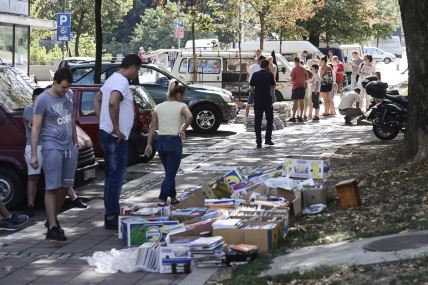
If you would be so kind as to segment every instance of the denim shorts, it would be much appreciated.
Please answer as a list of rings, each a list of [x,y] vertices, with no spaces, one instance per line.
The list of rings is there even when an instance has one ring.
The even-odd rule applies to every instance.
[[[255,93],[250,91],[249,94],[248,100],[247,104],[249,105],[253,105],[254,103],[255,97]]]

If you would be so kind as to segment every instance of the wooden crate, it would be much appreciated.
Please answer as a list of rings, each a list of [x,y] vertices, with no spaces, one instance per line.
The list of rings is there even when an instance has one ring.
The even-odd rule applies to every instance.
[[[361,201],[358,188],[358,184],[356,179],[348,179],[350,180],[345,180],[335,185],[336,189],[336,190],[339,200],[339,206],[341,209],[345,209],[351,207],[357,207],[361,206]]]

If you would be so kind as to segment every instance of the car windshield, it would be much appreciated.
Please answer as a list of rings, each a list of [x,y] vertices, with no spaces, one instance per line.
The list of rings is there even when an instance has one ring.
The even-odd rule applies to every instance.
[[[145,89],[141,86],[136,86],[131,89],[132,90],[135,102],[138,105],[141,110],[152,110],[156,107],[156,103],[155,102]]]
[[[33,88],[18,74],[10,68],[0,68],[0,104],[4,106],[9,113],[21,111],[28,105],[32,103],[32,92]]]
[[[162,67],[156,66],[155,68],[153,67],[142,67],[139,72],[139,77],[140,83],[149,83],[149,81],[154,81],[149,78],[151,78],[149,74],[155,74],[151,76],[156,78],[156,74],[160,75],[156,79],[163,77],[165,77],[169,80],[175,79],[185,86],[188,86],[185,82],[180,79],[176,77],[171,73]]]

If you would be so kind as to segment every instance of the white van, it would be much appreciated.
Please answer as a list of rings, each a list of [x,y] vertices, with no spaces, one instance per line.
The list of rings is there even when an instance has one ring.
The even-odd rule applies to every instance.
[[[291,63],[296,56],[301,57],[303,52],[306,51],[310,54],[316,53],[320,57],[325,56],[318,48],[308,41],[282,41],[281,50],[281,54]],[[275,51],[278,55],[280,52],[280,41],[265,41],[263,50],[267,52]],[[260,45],[260,41],[255,41],[251,42],[241,42],[241,49],[244,51],[249,51],[254,52],[259,49]]]
[[[235,97],[246,100],[248,96],[249,87],[248,76],[248,71],[250,66],[255,63],[255,53],[251,52],[241,52],[241,65],[239,59],[239,52],[227,50],[225,51],[197,51],[197,82],[203,84],[225,89],[231,91]],[[279,80],[277,81],[276,94],[277,101],[291,100],[291,74],[292,67],[284,57],[278,54],[276,57],[278,68],[278,72]],[[182,79],[187,82],[192,83],[192,52],[182,51],[177,57],[172,70],[173,75]],[[269,53],[262,54],[267,57]]]
[[[217,49],[220,47],[219,40],[216,38],[212,38],[210,39],[196,39],[195,42],[195,49],[198,51],[205,50],[209,51]],[[193,44],[191,40],[190,40],[186,42],[184,49],[189,51],[193,50]]]

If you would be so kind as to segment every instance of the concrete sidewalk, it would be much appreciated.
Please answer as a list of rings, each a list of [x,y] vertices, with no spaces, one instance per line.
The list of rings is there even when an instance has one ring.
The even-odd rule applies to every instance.
[[[107,251],[113,248],[123,248],[122,242],[117,239],[117,232],[103,229],[104,207],[102,199],[90,201],[88,209],[71,209],[61,214],[59,219],[68,238],[67,242],[49,242],[45,240],[46,230],[41,222],[11,235],[0,238],[0,284],[153,284],[177,284],[185,278],[189,280],[198,280],[198,270],[189,275],[158,274],[139,272],[134,273],[100,274],[88,266],[85,257],[91,255],[96,251]],[[255,137],[253,133],[241,133],[231,136],[209,148],[187,147],[183,152],[188,155],[183,161],[177,179],[177,189],[179,193],[187,189],[201,186],[210,179],[220,177],[228,170],[240,166],[249,173],[266,166],[272,166],[282,161],[286,155],[331,155],[344,144],[368,142],[375,139],[369,127],[360,126],[344,127],[341,116],[325,119],[318,123],[293,124],[282,130],[273,132],[274,147],[255,148]],[[157,202],[161,182],[163,178],[163,170],[161,165],[141,165],[131,166],[131,171],[149,173],[124,185],[121,202],[143,206],[152,205]]]
[[[271,275],[277,275],[295,272],[309,271],[322,266],[336,266],[345,265],[349,266],[356,265],[364,265],[418,258],[419,257],[428,256],[428,245],[417,248],[394,251],[366,251],[363,247],[371,242],[393,237],[406,237],[420,235],[427,235],[428,231],[421,231],[419,232],[409,232],[400,234],[381,236],[370,238],[310,247],[301,248],[293,250],[286,254],[274,259],[270,269],[262,274],[262,276]]]

